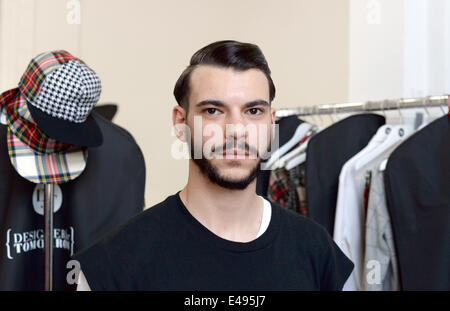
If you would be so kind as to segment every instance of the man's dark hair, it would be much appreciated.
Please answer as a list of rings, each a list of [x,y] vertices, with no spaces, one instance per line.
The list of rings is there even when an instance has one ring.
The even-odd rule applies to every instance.
[[[188,104],[190,81],[190,77],[193,70],[199,65],[210,65],[238,70],[258,69],[262,71],[268,79],[270,96],[271,103],[275,96],[275,87],[271,77],[271,72],[263,53],[257,45],[229,40],[215,42],[204,47],[195,53],[192,57],[189,65],[183,72],[176,82],[174,90],[174,95],[179,105],[188,112]]]

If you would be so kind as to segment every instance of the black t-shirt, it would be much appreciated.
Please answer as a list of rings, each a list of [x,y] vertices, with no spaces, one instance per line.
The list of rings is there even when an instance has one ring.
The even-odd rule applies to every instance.
[[[323,227],[304,217],[272,203],[272,215],[268,228],[260,237],[248,243],[234,242],[219,237],[210,231],[194,218],[185,207],[177,193],[151,208],[142,212],[120,228],[110,233],[96,244],[76,255],[75,258],[80,261],[81,267],[92,290],[340,290],[353,269],[353,264],[341,251]]]
[[[92,112],[103,134],[103,144],[95,148],[89,148],[86,168],[78,178],[67,183],[55,186],[54,209],[53,290],[76,290],[76,285],[71,278],[76,271],[76,267],[68,264],[73,254],[90,245],[106,233],[116,228],[141,211],[144,206],[145,164],[142,152],[131,135],[125,130],[100,116]],[[43,206],[43,185],[36,185],[21,177],[12,166],[9,159],[6,138],[6,125],[0,125],[0,290],[44,290],[44,270],[43,231],[44,227]]]

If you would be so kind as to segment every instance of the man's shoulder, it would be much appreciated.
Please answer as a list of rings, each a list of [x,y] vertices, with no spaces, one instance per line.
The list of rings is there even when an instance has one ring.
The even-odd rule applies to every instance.
[[[333,240],[332,236],[328,232],[325,227],[310,219],[300,214],[282,207],[277,204],[272,203],[273,210],[279,212],[281,229],[280,229],[281,235],[278,240],[284,245],[288,245],[293,249],[297,250],[303,258],[309,257],[314,263],[322,267],[330,262],[339,258],[340,264],[342,263],[349,275],[352,268],[352,263],[345,256]]]
[[[288,234],[292,234],[303,243],[329,243],[332,239],[327,230],[321,225],[311,219],[293,211],[283,207],[278,204],[274,202],[271,202],[272,208],[274,212],[278,212],[280,219],[280,224],[283,226],[282,231]]]
[[[131,233],[135,234],[139,233],[143,234],[142,230],[145,230],[147,232],[158,230],[167,225],[167,223],[173,220],[174,215],[176,211],[176,207],[174,204],[175,195],[171,195],[162,201],[140,212],[133,217],[116,230],[116,234],[120,234]]]
[[[168,197],[163,201],[137,214],[129,220],[119,227],[105,235],[88,247],[76,253],[73,258],[79,261],[83,271],[88,279],[91,286],[92,276],[99,275],[110,275],[103,270],[107,269],[116,269],[126,275],[134,275],[136,267],[142,267],[154,261],[167,245],[167,240],[172,238],[168,235],[174,235],[173,216],[177,207],[173,205],[174,195]]]
[[[100,239],[93,243],[89,248],[96,247],[100,247],[104,249],[111,249],[120,248],[125,249],[128,247],[139,245],[140,243],[145,244],[151,243],[154,240],[161,239],[170,232],[169,222],[173,221],[174,217],[174,212],[175,206],[173,206],[172,202],[174,195],[169,196],[163,201],[138,213],[120,226],[104,235]]]

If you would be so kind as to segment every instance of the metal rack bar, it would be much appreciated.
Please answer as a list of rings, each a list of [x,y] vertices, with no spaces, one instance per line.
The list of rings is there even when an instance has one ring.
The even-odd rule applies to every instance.
[[[445,95],[443,96],[432,96],[420,98],[402,99],[393,100],[371,101],[360,103],[347,103],[323,105],[308,107],[288,108],[276,109],[276,117],[284,117],[292,115],[304,116],[313,115],[344,113],[378,111],[414,108],[424,108],[448,106],[450,101],[449,96]]]

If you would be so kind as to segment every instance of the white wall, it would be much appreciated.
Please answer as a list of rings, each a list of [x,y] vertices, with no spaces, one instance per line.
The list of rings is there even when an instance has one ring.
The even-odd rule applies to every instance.
[[[433,95],[450,94],[450,1],[446,0],[435,0],[431,1],[417,0],[404,1],[404,26],[405,32],[404,41],[404,74],[403,97],[416,97]]]
[[[376,100],[441,95],[450,93],[450,0],[350,0],[349,27],[349,87],[348,96],[350,101],[355,102],[370,100]]]
[[[388,98],[397,98],[402,96],[403,84],[403,19],[403,0],[350,0],[349,29],[349,89],[348,96],[350,102],[357,102],[369,100],[378,100]]]
[[[144,152],[147,168],[147,177],[146,193],[147,205],[153,205],[183,187],[187,179],[187,160],[174,160],[170,153],[170,147],[175,138],[171,136],[171,109],[176,103],[172,94],[174,83],[194,52],[203,46],[216,40],[231,39],[253,42],[260,46],[268,59],[277,88],[277,96],[274,103],[275,107],[290,107],[348,101],[348,0],[126,0],[80,0],[81,8],[80,24],[69,24],[67,18],[73,8],[68,9],[67,4],[72,0],[0,0],[0,92],[16,86],[30,59],[40,52],[57,49],[66,49],[81,58],[97,72],[102,80],[103,90],[101,102],[116,102],[120,105],[116,122],[131,132]]]

